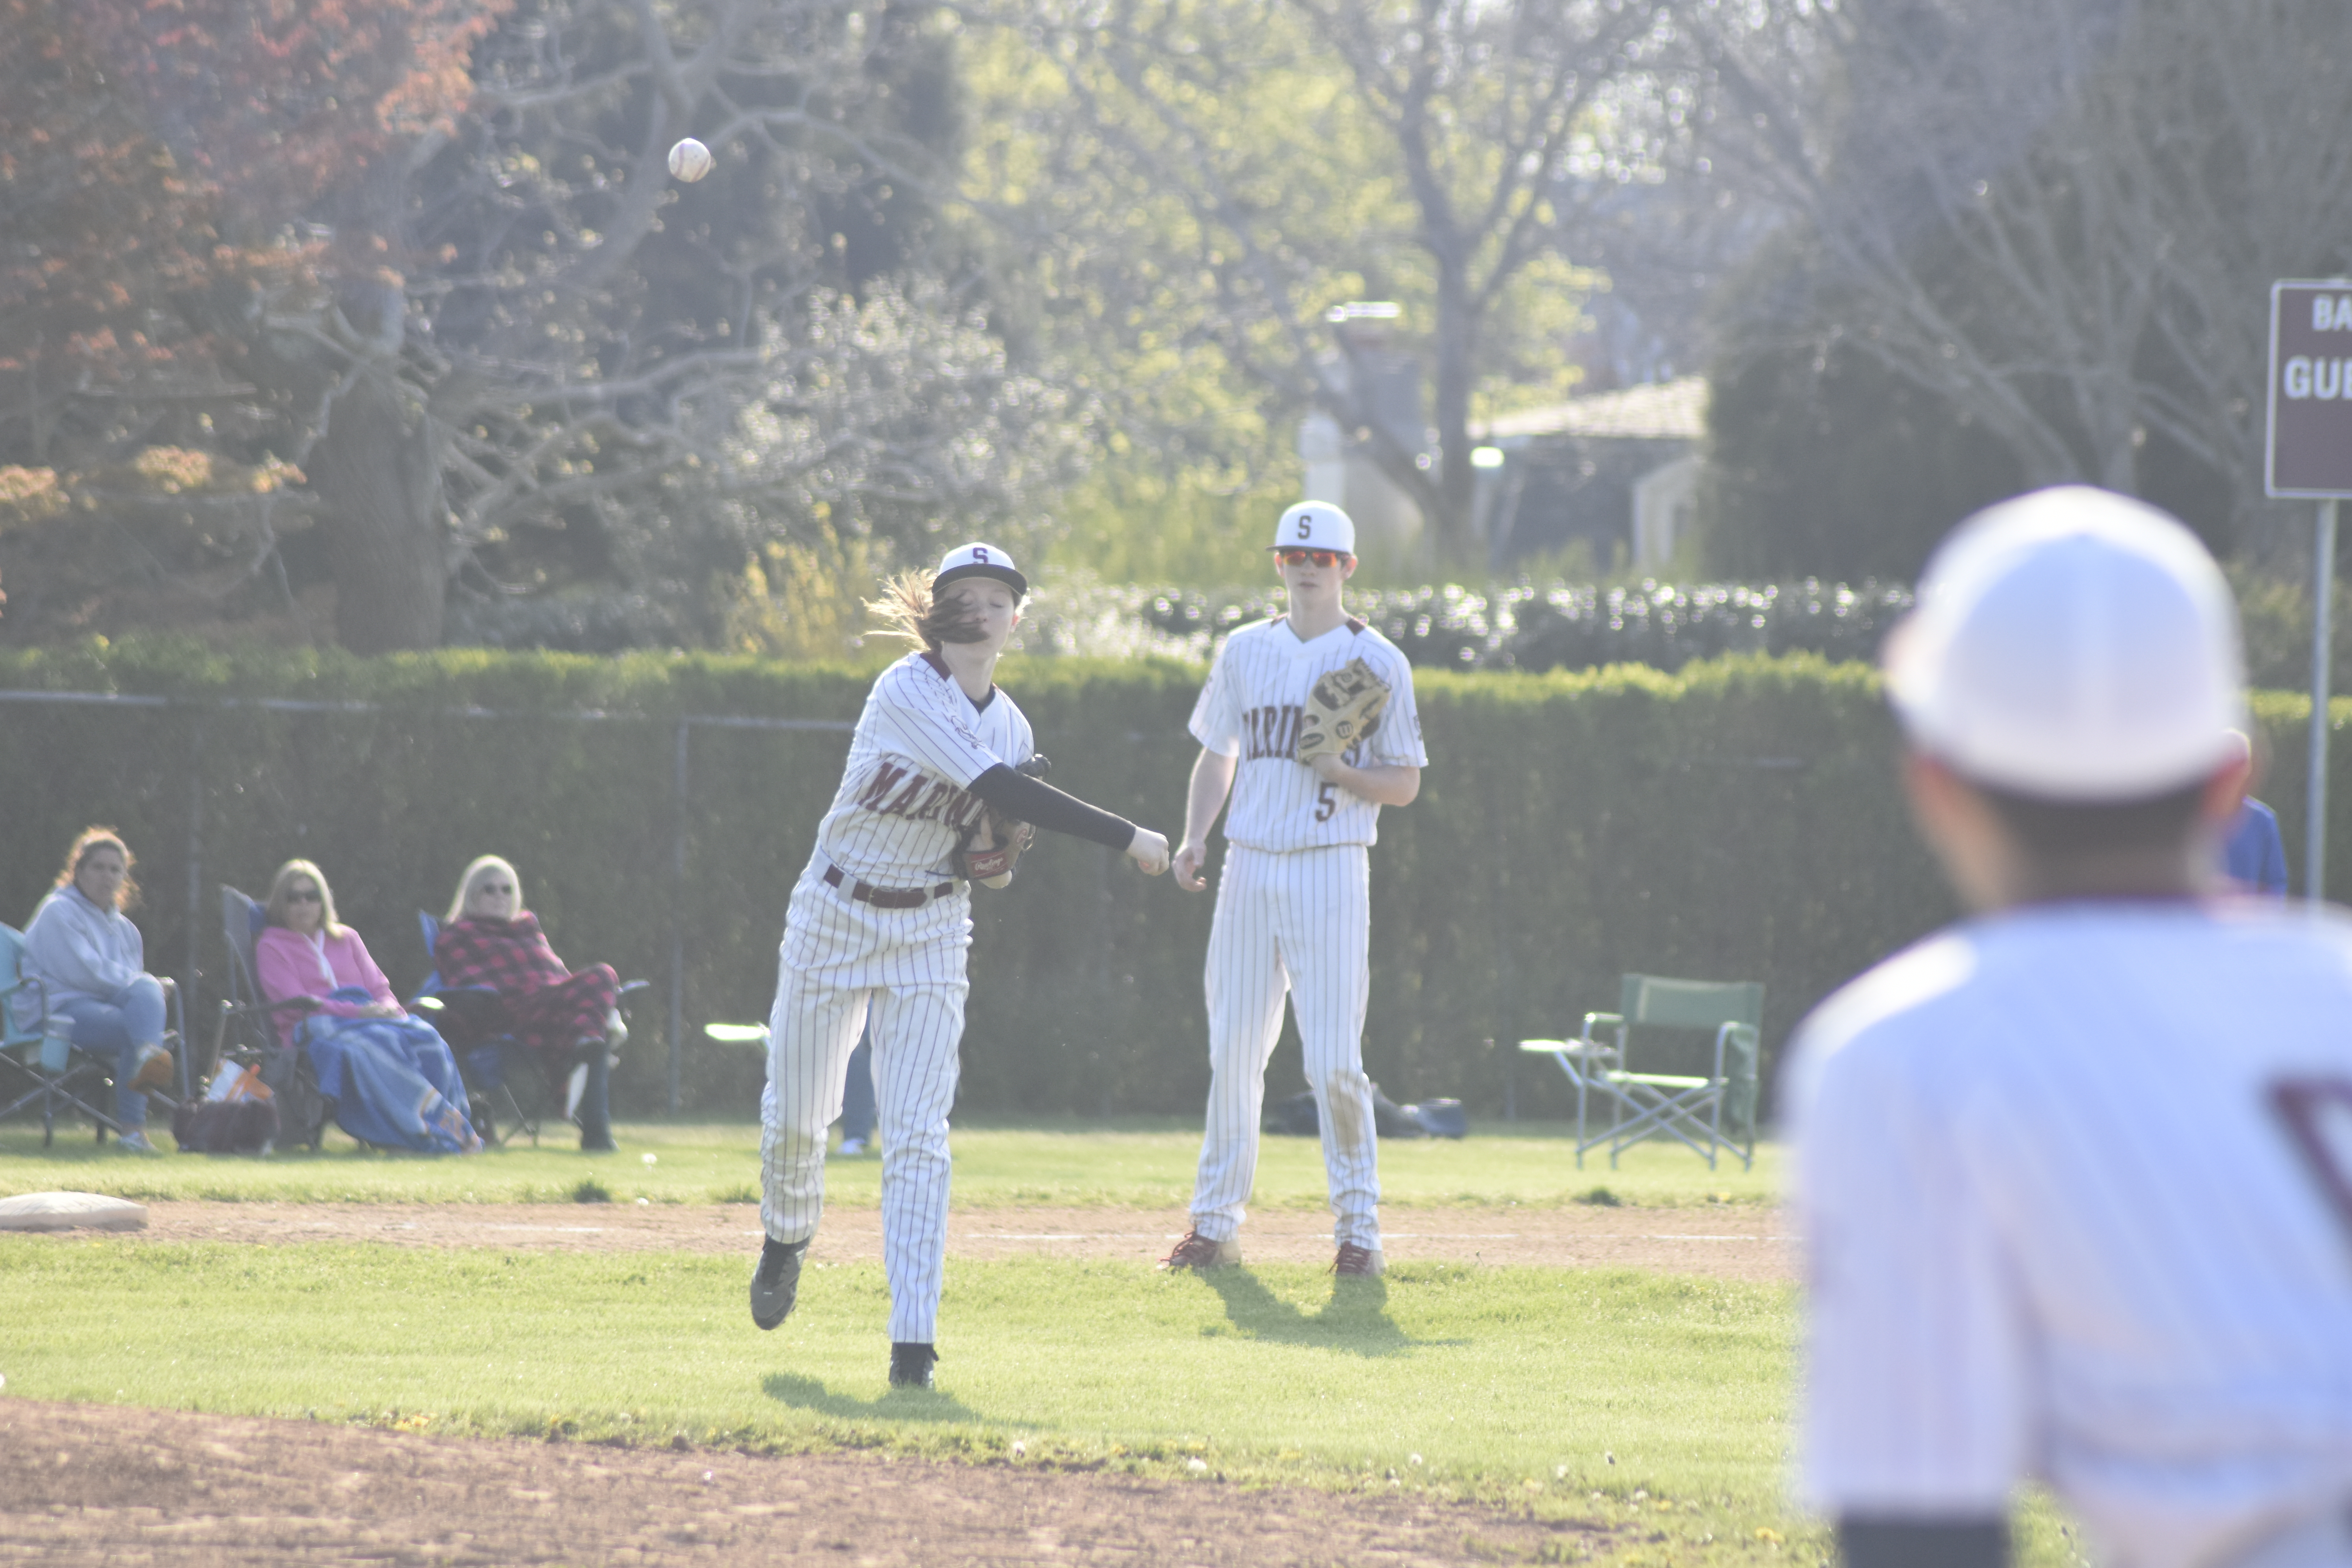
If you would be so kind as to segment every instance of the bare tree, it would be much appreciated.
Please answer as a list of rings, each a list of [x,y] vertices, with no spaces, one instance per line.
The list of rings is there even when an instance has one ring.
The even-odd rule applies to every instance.
[[[278,528],[315,512],[326,535],[340,642],[365,652],[438,643],[449,590],[489,599],[615,572],[680,602],[743,565],[761,540],[809,530],[914,550],[950,517],[995,514],[1062,449],[1066,401],[1010,365],[966,294],[940,281],[959,266],[925,203],[955,150],[952,41],[934,14],[876,0],[403,0],[432,11],[452,46],[405,76],[374,67],[365,122],[306,163],[291,197],[230,168],[214,175],[211,212],[242,237],[244,265],[212,268],[171,300],[232,374],[205,393],[215,409],[239,404],[248,433],[297,474],[298,490],[222,500],[247,573],[271,561]],[[228,126],[261,148],[287,148],[323,110],[317,80],[279,80],[236,0],[191,0],[226,19],[191,45],[131,0],[107,0],[111,56],[139,68],[152,132],[193,161]],[[296,6],[305,62],[358,81],[368,54],[337,6]],[[718,150],[719,172],[695,186],[667,177],[667,151],[689,133]],[[236,91],[189,99],[199,45],[245,72]],[[377,108],[415,97],[425,81],[449,109],[404,121]],[[359,26],[401,37],[394,21],[370,16]]]
[[[1763,195],[1804,229],[1822,263],[1813,298],[1753,300],[1821,344],[1856,352],[1940,396],[2000,437],[2032,484],[2085,479],[2136,492],[2148,441],[2158,437],[2212,475],[2241,519],[2259,502],[2264,308],[2272,279],[2345,267],[2352,250],[2352,10],[2273,0],[1776,0],[1701,12],[1709,108],[1701,144],[1721,176]]]

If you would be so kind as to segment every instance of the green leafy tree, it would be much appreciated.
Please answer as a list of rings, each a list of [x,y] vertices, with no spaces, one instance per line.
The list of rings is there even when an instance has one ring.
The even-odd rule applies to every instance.
[[[1685,105],[1669,77],[1661,6],[1631,0],[1516,0],[1499,6],[1441,0],[1117,0],[1074,8],[1053,4],[1003,13],[975,65],[975,102],[992,133],[974,145],[966,192],[1006,237],[1004,267],[1034,303],[1032,327],[1076,362],[1096,367],[1096,388],[1138,441],[1245,486],[1283,420],[1320,407],[1358,436],[1432,522],[1447,555],[1471,554],[1470,423],[1476,401],[1520,378],[1558,384],[1558,364],[1527,345],[1565,338],[1590,279],[1574,268],[1581,223],[1619,182],[1651,176],[1676,135]],[[1322,321],[1329,306],[1362,297],[1401,300],[1432,375],[1434,464],[1382,426]]]

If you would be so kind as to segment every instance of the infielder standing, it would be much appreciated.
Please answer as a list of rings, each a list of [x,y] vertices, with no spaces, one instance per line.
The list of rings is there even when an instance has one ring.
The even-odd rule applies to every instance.
[[[1811,1291],[1803,1484],[1836,1521],[1852,1568],[2003,1562],[2012,1489],[2029,1475],[2046,1481],[2126,1568],[2344,1568],[2352,1563],[2352,922],[2220,895],[2220,845],[2244,780],[2242,668],[2231,589],[2189,531],[2141,502],[2071,487],[2005,502],[1963,525],[1931,563],[1915,614],[1888,644],[1887,688],[1910,744],[1905,780],[1922,832],[1975,917],[1884,963],[1827,1001],[1801,1029],[1788,1076]]]
[[[846,1061],[871,1014],[872,1060],[883,1150],[882,1200],[885,1262],[892,1294],[890,1384],[929,1387],[945,1246],[950,1170],[947,1118],[958,1086],[971,931],[969,885],[958,857],[987,815],[1071,834],[1118,848],[1154,876],[1169,866],[1166,839],[1013,770],[1034,752],[1029,722],[991,678],[1027,593],[1026,580],[1002,551],[978,543],[950,552],[929,581],[908,573],[872,607],[919,648],[877,678],[856,729],[841,786],[818,828],[815,851],[792,895],[770,1027],[769,1084],[763,1096],[762,1219],[766,1241],[750,1289],[754,1322],[775,1329],[793,1310],[803,1257],[821,1216],[826,1131],[842,1109]]]
[[[1369,859],[1380,807],[1412,803],[1425,763],[1408,662],[1393,645],[1342,609],[1342,584],[1355,570],[1353,522],[1329,503],[1304,502],[1283,512],[1273,549],[1288,599],[1286,616],[1234,631],[1219,652],[1188,726],[1202,748],[1192,772],[1184,837],[1174,862],[1180,886],[1202,890],[1208,832],[1232,795],[1205,974],[1212,1077],[1190,1231],[1161,1266],[1194,1269],[1234,1264],[1257,1155],[1265,1069],[1279,1034],[1285,994],[1290,994],[1303,1044],[1306,1075],[1317,1106],[1341,1276],[1381,1272],[1373,1097],[1360,1060],[1369,981]]]

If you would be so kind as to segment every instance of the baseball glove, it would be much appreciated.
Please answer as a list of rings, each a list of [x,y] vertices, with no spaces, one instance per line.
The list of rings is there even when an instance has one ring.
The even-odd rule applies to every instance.
[[[964,834],[952,856],[958,875],[983,886],[1000,889],[1013,881],[1019,859],[1034,841],[1034,826],[1002,815],[992,806],[986,806],[978,821]],[[1013,771],[1041,781],[1050,770],[1050,763],[1043,754],[1034,754]]]
[[[1293,754],[1300,763],[1308,763],[1318,755],[1342,753],[1373,733],[1391,696],[1391,689],[1360,657],[1339,669],[1327,672],[1315,682],[1305,708]]]

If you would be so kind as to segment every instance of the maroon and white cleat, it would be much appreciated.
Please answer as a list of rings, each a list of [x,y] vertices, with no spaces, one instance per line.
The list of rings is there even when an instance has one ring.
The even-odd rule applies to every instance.
[[[1238,1266],[1242,1261],[1241,1250],[1236,1240],[1213,1241],[1194,1230],[1188,1233],[1159,1265],[1161,1269],[1204,1269]]]

